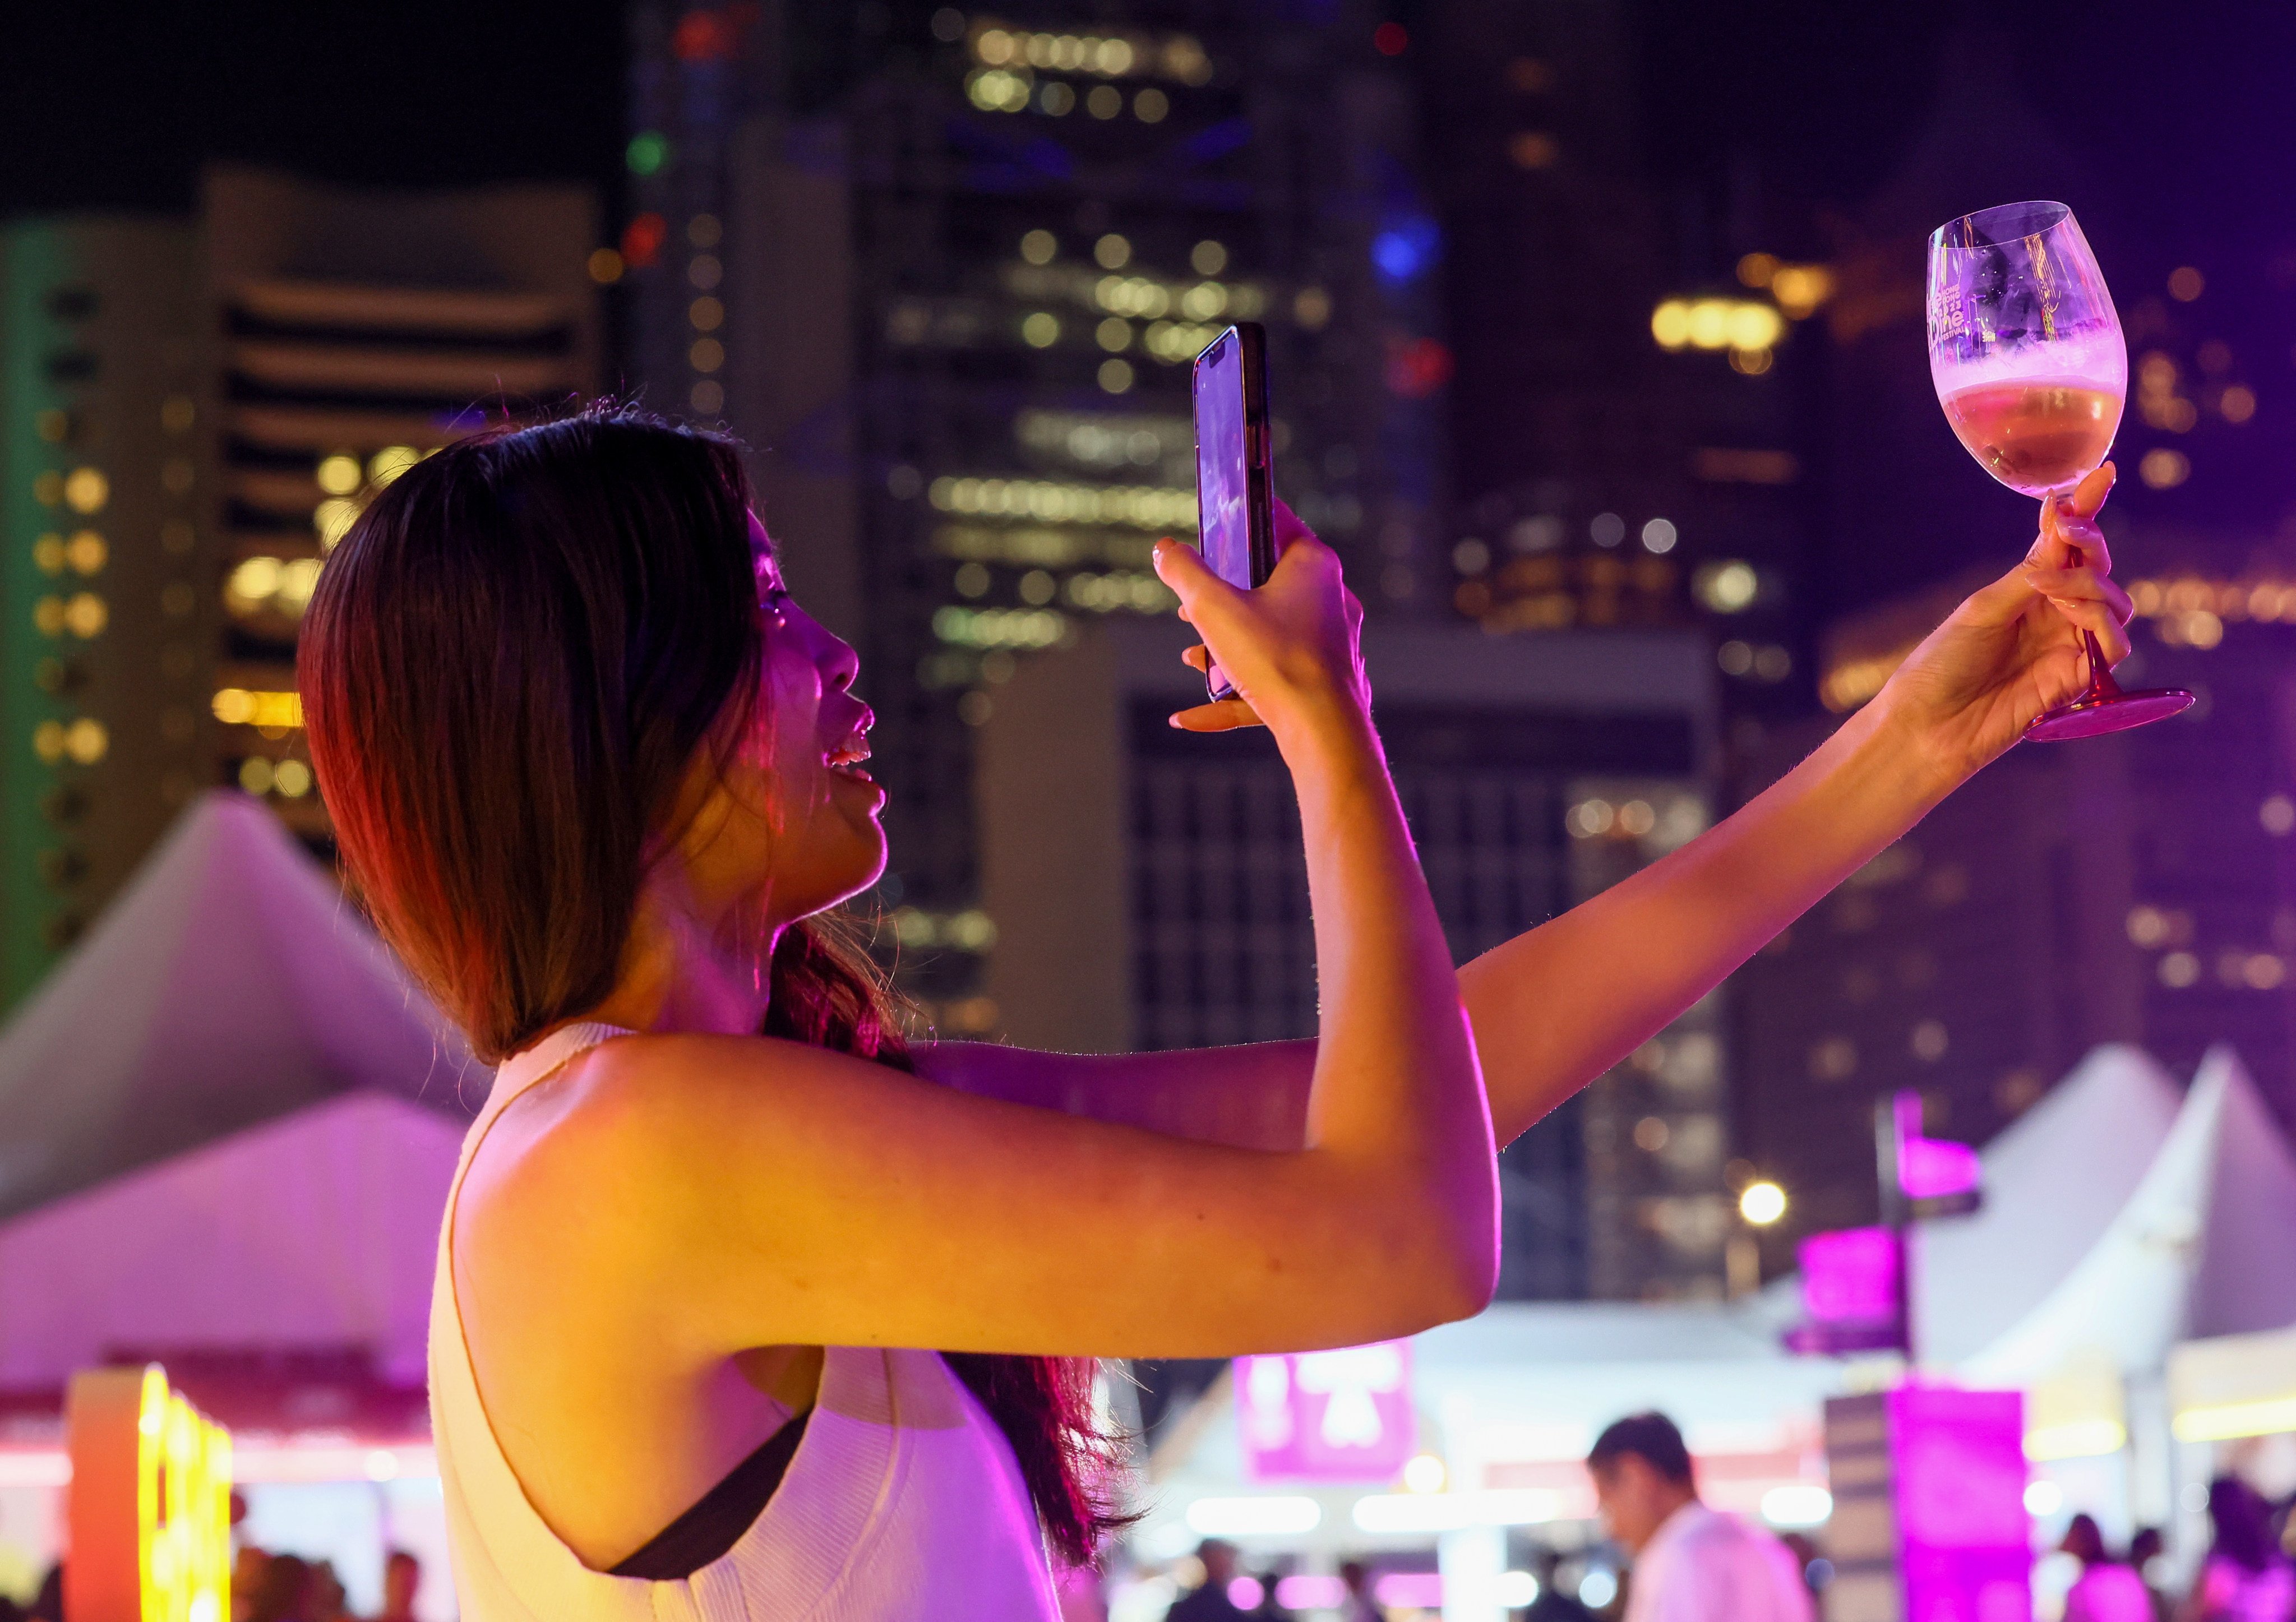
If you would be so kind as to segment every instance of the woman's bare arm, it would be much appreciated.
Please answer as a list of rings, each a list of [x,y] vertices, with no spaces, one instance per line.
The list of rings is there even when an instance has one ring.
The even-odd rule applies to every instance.
[[[1679,1015],[1800,913],[1907,830],[1962,781],[2013,743],[2034,716],[2070,695],[2085,677],[2075,638],[2090,629],[2115,660],[2126,654],[2127,600],[2108,578],[2110,554],[2090,520],[2112,484],[2109,468],[2086,484],[2066,510],[2045,512],[2043,536],[2029,562],[1972,598],[1911,657],[1886,690],[1778,783],[1714,829],[1618,885],[1461,967],[1457,979],[1482,1063],[1496,1138],[1506,1143]],[[1301,1131],[1314,1043],[1298,1042],[1103,1058],[1025,1053],[986,1044],[948,1044],[921,1050],[920,1070],[956,1088],[1235,1143],[1283,1146]],[[2063,568],[2068,544],[2087,554],[2084,568]]]

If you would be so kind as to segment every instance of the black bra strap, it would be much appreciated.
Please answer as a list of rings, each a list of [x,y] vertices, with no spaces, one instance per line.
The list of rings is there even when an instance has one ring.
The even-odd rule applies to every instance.
[[[685,1578],[725,1555],[758,1519],[784,1476],[803,1434],[808,1413],[797,1413],[657,1536],[611,1570],[609,1575],[659,1580]]]

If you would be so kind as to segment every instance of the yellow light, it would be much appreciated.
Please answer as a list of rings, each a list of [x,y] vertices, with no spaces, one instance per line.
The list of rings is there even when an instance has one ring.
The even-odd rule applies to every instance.
[[[1116,118],[1123,109],[1123,94],[1112,86],[1103,85],[1092,89],[1086,98],[1086,110],[1094,117],[1103,120]]]
[[[304,725],[300,695],[293,691],[266,691],[227,687],[216,691],[211,700],[212,713],[220,723],[263,727],[299,728]]]
[[[100,760],[108,750],[108,732],[102,723],[91,717],[83,717],[75,720],[67,727],[65,734],[65,750],[77,764],[90,766]]]
[[[66,547],[62,535],[51,532],[41,536],[34,544],[32,553],[35,565],[45,574],[53,576],[61,572],[66,564]]]
[[[1036,312],[1024,318],[1021,330],[1024,340],[1032,347],[1039,348],[1049,348],[1058,340],[1061,330],[1058,319],[1047,312]]]
[[[1132,258],[1132,246],[1128,239],[1119,233],[1105,233],[1095,242],[1094,250],[1095,261],[1104,269],[1112,271],[1123,268]]]
[[[1103,320],[1095,329],[1095,339],[1101,348],[1112,353],[1120,352],[1130,347],[1133,332],[1130,323],[1119,316],[1112,315]]]
[[[1039,266],[1049,264],[1057,255],[1058,242],[1054,232],[1041,228],[1029,231],[1022,238],[1020,244],[1020,254],[1029,264]]]
[[[689,362],[694,371],[705,373],[713,373],[723,365],[726,354],[723,344],[716,339],[705,337],[695,341],[689,348]]]
[[[1806,318],[1831,297],[1834,290],[1834,274],[1824,266],[1782,266],[1775,269],[1767,286],[1781,308],[1796,320]]]
[[[346,497],[331,497],[319,503],[314,510],[313,520],[315,531],[323,548],[331,549],[340,540],[358,517],[359,508],[357,503]]]
[[[1447,1470],[1441,1457],[1431,1453],[1421,1453],[1412,1457],[1405,1465],[1402,1473],[1403,1484],[1407,1491],[1416,1494],[1441,1493],[1447,1481]]]
[[[357,458],[347,453],[338,453],[325,457],[316,465],[316,479],[322,490],[332,496],[348,496],[357,491],[363,481],[363,470]]]
[[[72,1471],[65,1508],[73,1557],[66,1579],[67,1602],[76,1616],[140,1618],[174,1622],[221,1622],[230,1615],[232,1444],[228,1434],[170,1390],[159,1365],[141,1369],[102,1369],[75,1375],[66,1395]]]
[[[1743,255],[1737,262],[1735,269],[1738,280],[1746,287],[1758,290],[1769,287],[1781,262],[1775,256],[1762,251]]]
[[[262,757],[249,757],[242,761],[236,778],[244,791],[258,796],[267,794],[275,785],[275,773],[272,762]]]
[[[1653,312],[1651,324],[1653,337],[1661,347],[1669,350],[1678,350],[1690,341],[1690,307],[1681,299],[1669,299],[1660,303]]]
[[[601,285],[611,285],[618,282],[625,273],[626,264],[620,253],[611,247],[602,247],[593,250],[587,257],[585,267],[592,280]]]
[[[1192,267],[1201,275],[1208,277],[1218,275],[1226,266],[1229,254],[1224,244],[1216,240],[1208,239],[1197,242],[1191,251],[1190,261]]]
[[[51,765],[56,764],[62,757],[66,745],[66,730],[62,723],[51,719],[39,724],[33,733],[33,748],[42,762]]]
[[[47,595],[41,598],[35,606],[33,615],[35,627],[45,636],[54,637],[63,634],[65,608],[63,598],[54,595]]]
[[[1774,359],[1772,352],[1767,348],[1744,349],[1734,348],[1730,353],[1730,363],[1734,370],[1744,375],[1756,376],[1765,373],[1771,368]]]
[[[1785,1192],[1776,1183],[1765,1180],[1751,1184],[1740,1193],[1739,1212],[1745,1221],[1758,1226],[1771,1225],[1782,1218],[1787,1210],[1788,1201]]]
[[[1010,61],[1013,53],[1014,43],[1011,35],[1003,29],[990,29],[980,33],[974,41],[974,53],[981,62],[992,65],[999,65]]]
[[[1101,364],[1097,375],[1099,385],[1105,391],[1111,394],[1121,394],[1128,391],[1133,386],[1135,379],[1134,371],[1130,364],[1119,358],[1111,358]]]
[[[291,799],[300,798],[308,793],[314,782],[310,769],[299,761],[290,759],[279,763],[274,770],[274,782],[280,793]]]
[[[1218,282],[1206,281],[1187,288],[1180,296],[1181,312],[1194,321],[1207,321],[1221,313],[1227,304],[1227,290]]]
[[[109,480],[102,471],[92,467],[82,467],[74,470],[64,480],[62,492],[65,502],[76,512],[84,514],[91,514],[101,510],[107,503],[109,496]]]
[[[696,299],[690,304],[688,311],[689,324],[697,332],[709,332],[716,331],[724,322],[725,307],[721,300],[711,295],[704,295]]]
[[[2108,1418],[2088,1418],[2038,1428],[2026,1432],[2022,1447],[2029,1461],[2047,1462],[2070,1458],[2108,1455],[2120,1451],[2127,1444],[2127,1432],[2121,1421]]]
[[[64,605],[62,618],[66,628],[83,639],[91,639],[102,633],[108,622],[108,606],[102,597],[92,593],[82,592],[73,595]]]
[[[1114,77],[1128,73],[1133,66],[1135,53],[1129,42],[1120,37],[1100,40],[1091,66],[1095,71],[1104,76]]]
[[[2296,1396],[2208,1405],[2182,1410],[2172,1417],[2172,1432],[2179,1442],[2222,1441],[2296,1430]]]
[[[1151,86],[1139,91],[1134,98],[1134,114],[1142,122],[1152,125],[1162,121],[1169,112],[1169,102],[1165,93]]]
[[[1784,322],[1777,311],[1767,305],[1751,300],[1730,305],[1727,315],[1728,343],[1732,348],[1745,351],[1763,350],[1773,347],[1784,334]]]
[[[84,529],[75,533],[63,548],[65,557],[76,572],[85,576],[91,576],[103,569],[108,560],[108,545],[102,535],[92,529]]]
[[[387,485],[422,459],[422,454],[412,446],[395,445],[382,447],[370,458],[367,470],[369,482],[378,488]]]

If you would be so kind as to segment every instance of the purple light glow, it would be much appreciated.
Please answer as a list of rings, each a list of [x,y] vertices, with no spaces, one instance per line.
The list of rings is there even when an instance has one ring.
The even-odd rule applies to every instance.
[[[1234,1380],[1247,1478],[1256,1482],[1382,1482],[1392,1479],[1414,1454],[1416,1438],[1410,1389],[1409,1342],[1398,1340],[1331,1351],[1249,1356],[1234,1360]]]
[[[1923,1137],[1920,1094],[1908,1091],[1898,1094],[1894,1104],[1898,1139],[1898,1181],[1906,1198],[1917,1200],[1947,1199],[1977,1192],[1981,1180],[1980,1164],[1975,1149],[1955,1142]]]
[[[1894,1320],[1898,1311],[1898,1247],[1897,1236],[1888,1228],[1873,1227],[1818,1233],[1803,1241],[1799,1249],[1804,1308],[1810,1321],[1820,1324],[1885,1323]]]
[[[1443,1584],[1439,1574],[1433,1572],[1391,1572],[1380,1577],[1374,1585],[1374,1598],[1383,1606],[1400,1608],[1437,1609],[1442,1604]]]
[[[2029,1479],[2023,1450],[2022,1393],[1906,1385],[1889,1395],[1906,1622],[2030,1622],[2030,1528],[2022,1496]]]

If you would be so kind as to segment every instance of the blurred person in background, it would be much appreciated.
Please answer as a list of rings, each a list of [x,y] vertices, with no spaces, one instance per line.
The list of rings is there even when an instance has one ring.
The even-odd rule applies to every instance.
[[[2163,1582],[2161,1569],[2155,1565],[2165,1554],[2165,1536],[2159,1528],[2140,1528],[2131,1538],[2128,1561],[2144,1583],[2152,1601],[2156,1622],[2169,1622],[2176,1607]]]
[[[1292,773],[1302,816],[1321,992],[1317,1040],[1111,1057],[908,1040],[881,972],[832,915],[878,881],[888,860],[854,653],[791,598],[733,442],[625,411],[595,409],[537,427],[479,433],[428,455],[377,493],[328,559],[298,647],[305,733],[350,885],[391,946],[496,1072],[445,1208],[430,1335],[433,1429],[464,1622],[607,1622],[716,1564],[803,1573],[774,1603],[802,1609],[835,1590],[849,1618],[912,1618],[929,1593],[943,1622],[1042,1622],[1055,1607],[1046,1553],[1078,1565],[1122,1522],[1113,1446],[1090,1409],[1093,1356],[1216,1356],[1394,1338],[1480,1311],[1496,1279],[1495,1140],[1511,1140],[1662,1028],[2086,682],[2085,631],[2120,659],[2129,610],[2094,522],[2111,467],[2049,504],[2027,561],[1963,603],[1809,758],[1734,815],[1603,895],[1455,970],[1374,729],[1357,602],[1332,551],[1280,510],[1275,574],[1254,592],[1228,587],[1186,544],[1158,543],[1157,574],[1238,695],[1171,716],[1181,731],[1267,726]]]
[[[1239,1622],[1248,1615],[1236,1606],[1229,1595],[1229,1585],[1238,1574],[1236,1547],[1220,1539],[1206,1539],[1199,1544],[1194,1555],[1204,1574],[1199,1585],[1176,1601],[1167,1614],[1166,1622]]]
[[[1345,1597],[1339,1610],[1340,1622],[1384,1622],[1384,1613],[1374,1600],[1373,1587],[1373,1574],[1364,1561],[1348,1561],[1340,1565],[1339,1575],[1345,1589]]]
[[[1247,1614],[1256,1622],[1292,1622],[1293,1613],[1281,1602],[1277,1591],[1283,1574],[1273,1569],[1260,1572],[1256,1579],[1260,1586],[1260,1598]]]
[[[2238,1476],[2226,1475],[2212,1480],[2209,1491],[2209,1511],[2214,1533],[2211,1545],[2188,1596],[2177,1613],[2178,1622],[2288,1622],[2296,1612],[2296,1571],[2273,1539],[2271,1506],[2253,1487]]]
[[[52,1566],[45,1574],[28,1610],[28,1617],[35,1622],[63,1622],[64,1613],[62,1593],[64,1568],[59,1563]]]
[[[249,1622],[258,1595],[263,1588],[266,1569],[270,1557],[263,1549],[250,1543],[243,1543],[236,1552],[231,1582],[232,1622]]]
[[[2082,1570],[2066,1594],[2063,1622],[2155,1622],[2152,1595],[2134,1567],[2112,1558],[2095,1520],[2084,1512],[2073,1515],[2059,1550],[2081,1562]]]
[[[255,1592],[249,1615],[250,1622],[312,1622],[307,1609],[313,1569],[303,1559],[291,1554],[274,1553],[266,1561],[260,1584]]]
[[[393,1549],[386,1557],[382,1578],[382,1605],[371,1622],[415,1622],[414,1604],[421,1585],[422,1567],[416,1556],[403,1549]]]
[[[1603,1527],[1632,1556],[1624,1622],[1813,1622],[1811,1598],[1794,1553],[1769,1532],[1706,1507],[1698,1498],[1690,1456],[1677,1427],[1663,1414],[1646,1413],[1619,1420],[1599,1435],[1587,1459]]]
[[[1562,1588],[1557,1579],[1562,1556],[1552,1547],[1539,1546],[1532,1554],[1529,1569],[1538,1583],[1538,1593],[1523,1613],[1523,1622],[1594,1622],[1595,1613],[1575,1595]]]
[[[330,1560],[321,1560],[313,1565],[307,1582],[306,1622],[354,1622],[348,1610],[347,1592]]]

